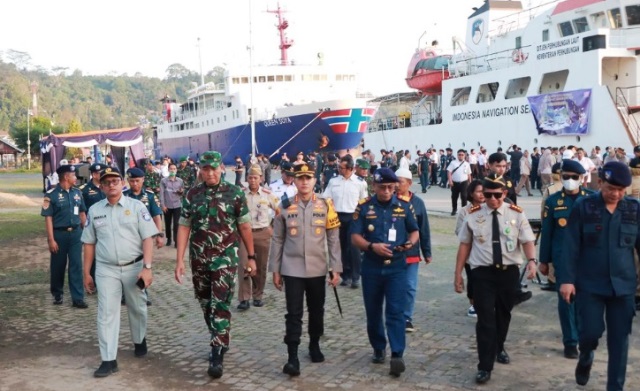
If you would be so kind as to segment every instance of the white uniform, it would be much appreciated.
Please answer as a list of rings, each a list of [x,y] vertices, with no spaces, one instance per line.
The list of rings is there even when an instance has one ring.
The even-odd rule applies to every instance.
[[[292,183],[291,185],[287,185],[283,182],[282,178],[281,178],[269,184],[269,188],[274,195],[280,200],[282,199],[282,196],[286,194],[288,198],[292,198],[297,194],[297,190],[296,186]]]
[[[323,194],[323,198],[332,198],[336,211],[339,213],[354,213],[359,201],[368,197],[367,184],[364,179],[356,175],[352,174],[349,179],[345,179],[344,176],[339,176],[330,180],[328,185]]]

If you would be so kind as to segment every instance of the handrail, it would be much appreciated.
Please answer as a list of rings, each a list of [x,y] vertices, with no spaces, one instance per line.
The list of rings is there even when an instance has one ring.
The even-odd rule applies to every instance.
[[[640,86],[632,86],[630,87],[616,87],[616,95],[615,99],[616,107],[624,109],[624,117],[627,123],[634,139],[634,144],[638,144],[640,140],[640,125],[633,114],[630,111],[629,104],[623,90],[640,89]]]

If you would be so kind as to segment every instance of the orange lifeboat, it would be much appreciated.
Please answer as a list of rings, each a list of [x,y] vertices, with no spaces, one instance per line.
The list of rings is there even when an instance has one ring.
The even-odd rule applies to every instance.
[[[439,55],[434,48],[419,49],[413,56],[408,67],[406,81],[408,86],[418,90],[424,95],[432,95],[441,94],[442,88],[442,81],[450,77],[448,66],[452,55]]]

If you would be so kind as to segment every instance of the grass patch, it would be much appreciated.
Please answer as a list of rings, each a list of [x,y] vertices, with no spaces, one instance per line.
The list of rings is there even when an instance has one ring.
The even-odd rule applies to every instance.
[[[42,183],[42,177],[39,175],[33,175],[30,174],[26,175],[21,175],[17,176],[11,175],[0,175],[0,191],[8,193],[25,195],[26,194],[38,194],[42,195],[43,184]]]
[[[46,234],[44,218],[37,213],[31,212],[9,212],[0,214],[0,242],[4,242],[19,239],[31,238],[38,236],[42,236]]]

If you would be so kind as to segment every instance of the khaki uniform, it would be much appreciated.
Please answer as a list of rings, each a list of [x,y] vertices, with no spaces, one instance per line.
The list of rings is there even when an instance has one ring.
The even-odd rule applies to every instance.
[[[248,188],[244,189],[251,218],[252,233],[256,260],[256,276],[244,278],[240,273],[239,282],[238,297],[240,301],[250,300],[252,298],[255,300],[262,300],[266,280],[270,241],[272,236],[272,232],[271,223],[277,210],[279,200],[274,195],[270,190],[263,188],[259,188],[257,192],[253,194]],[[248,262],[248,255],[245,244],[241,242],[239,253],[240,266],[243,270]]]

